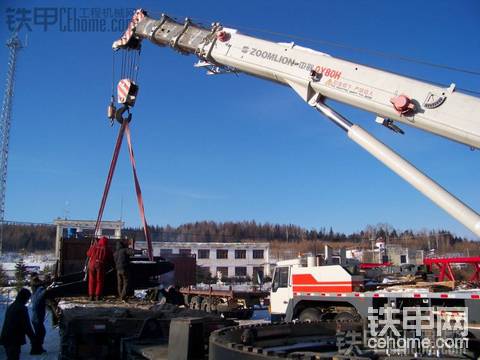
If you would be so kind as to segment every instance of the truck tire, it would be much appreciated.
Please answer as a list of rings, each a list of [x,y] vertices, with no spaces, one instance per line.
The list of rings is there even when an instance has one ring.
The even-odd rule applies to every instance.
[[[197,296],[193,296],[190,303],[190,309],[199,310],[201,310],[202,298],[203,297]]]
[[[201,310],[211,313],[212,312],[216,312],[216,304],[214,299],[204,298],[201,304]]]
[[[360,320],[360,316],[356,313],[350,312],[340,312],[334,318],[337,323],[354,322],[356,322]]]
[[[319,321],[321,317],[321,312],[316,308],[306,308],[300,313],[299,320],[303,322],[312,322]]]

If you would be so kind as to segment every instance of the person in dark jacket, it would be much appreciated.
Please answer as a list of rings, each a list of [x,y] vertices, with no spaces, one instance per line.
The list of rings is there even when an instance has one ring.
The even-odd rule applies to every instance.
[[[26,305],[31,296],[31,292],[27,288],[22,288],[17,295],[15,300],[7,309],[0,338],[1,344],[5,347],[7,358],[9,360],[16,360],[20,358],[21,346],[26,344],[25,334],[28,336],[32,344],[35,342],[35,334],[32,328],[28,312]]]
[[[44,324],[46,312],[46,290],[43,282],[37,277],[32,279],[31,284],[33,294],[31,298],[31,309],[32,315],[31,320],[36,337],[35,343],[32,343],[31,355],[38,355],[43,353],[47,351],[43,347],[46,331]]]
[[[130,256],[134,256],[134,250],[129,248],[127,243],[120,241],[116,243],[117,248],[114,254],[114,258],[117,275],[117,286],[118,294],[121,299],[125,301],[128,291],[129,280],[130,274]]]
[[[88,267],[88,291],[91,300],[94,300],[94,295],[97,302],[101,298],[103,291],[105,271],[111,262],[112,254],[110,249],[108,246],[108,237],[101,237],[96,243],[92,244],[87,253],[89,258]]]

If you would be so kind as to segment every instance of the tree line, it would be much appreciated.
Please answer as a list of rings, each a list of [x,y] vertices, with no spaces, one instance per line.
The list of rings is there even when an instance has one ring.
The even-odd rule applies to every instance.
[[[169,225],[149,227],[153,241],[172,242],[239,242],[252,241],[275,242],[280,244],[289,243],[293,246],[296,243],[328,243],[340,246],[353,246],[370,248],[375,241],[381,239],[388,243],[397,244],[414,249],[420,249],[424,250],[437,249],[443,252],[466,248],[476,250],[477,243],[455,235],[446,230],[438,230],[434,231],[426,230],[417,231],[409,230],[398,230],[387,224],[368,225],[363,230],[349,234],[335,231],[331,228],[308,229],[292,224],[282,224],[258,223],[254,221],[225,222],[202,221],[185,224],[175,227]],[[3,251],[48,251],[54,249],[56,229],[54,225],[39,225],[5,224],[3,228]],[[138,227],[128,227],[123,230],[123,234],[136,240],[144,240],[143,230]]]

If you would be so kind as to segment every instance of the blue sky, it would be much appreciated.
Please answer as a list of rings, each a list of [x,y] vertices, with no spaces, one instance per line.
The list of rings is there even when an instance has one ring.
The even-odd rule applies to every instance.
[[[307,227],[333,227],[335,231],[353,232],[372,224],[386,222],[400,229],[446,229],[475,239],[474,235],[348,139],[345,134],[303,103],[291,89],[244,75],[207,77],[203,71],[192,67],[196,59],[144,42],[139,79],[140,90],[132,124],[132,134],[148,219],[151,224],[173,225],[202,220],[229,221],[254,219],[261,222],[292,223]],[[95,219],[118,127],[111,128],[104,114],[111,94],[112,42],[120,36],[120,32],[60,32],[57,24],[44,31],[40,25],[32,25],[27,48],[21,51],[17,69],[6,203],[6,219],[21,221],[48,222],[67,213],[70,218]],[[144,8],[153,12],[223,23],[260,37],[280,41],[288,39],[242,29],[259,28],[421,59],[479,71],[480,45],[480,3],[474,0],[454,1],[385,1],[169,1],[82,1],[84,8]],[[337,103],[336,109],[376,135],[476,210],[480,209],[478,152],[464,146],[403,125],[406,136],[397,135],[376,124],[372,115]],[[305,41],[302,45],[354,61],[437,82],[480,91],[480,77],[384,58],[361,52]],[[127,150],[124,145],[104,218],[119,219],[123,205],[123,218],[128,225],[140,225]],[[79,1],[7,1],[0,5],[2,42],[7,38],[6,8],[79,7]],[[8,51],[3,45],[0,49],[0,79],[4,82]]]

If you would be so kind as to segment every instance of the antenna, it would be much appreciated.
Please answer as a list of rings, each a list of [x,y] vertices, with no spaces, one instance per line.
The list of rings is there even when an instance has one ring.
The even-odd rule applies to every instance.
[[[68,220],[69,214],[70,213],[69,208],[70,203],[67,199],[65,202],[64,213],[64,220]]]
[[[6,45],[9,49],[9,53],[7,73],[6,83],[0,117],[0,252],[1,254],[3,239],[3,230],[5,207],[5,201],[7,174],[8,155],[9,147],[10,130],[12,113],[12,103],[14,92],[14,86],[15,74],[18,51],[24,47],[19,38],[16,30],[8,40],[7,39]]]

